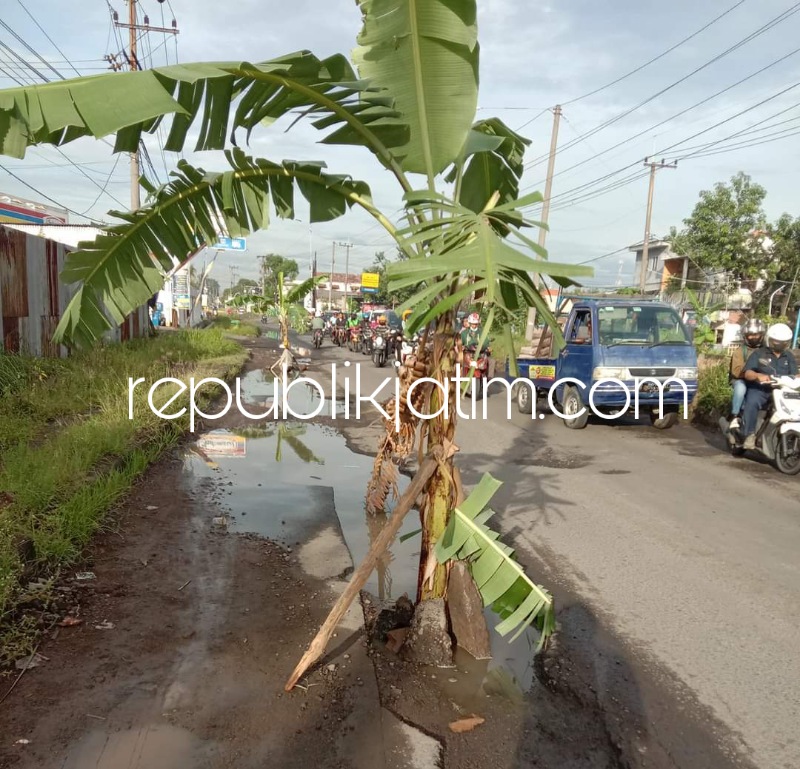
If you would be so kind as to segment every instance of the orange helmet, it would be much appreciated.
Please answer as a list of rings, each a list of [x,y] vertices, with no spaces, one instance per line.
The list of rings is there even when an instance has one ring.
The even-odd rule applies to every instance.
[[[385,325],[387,321],[387,317],[384,315],[380,315],[378,318],[378,324],[381,325]]]
[[[410,309],[406,309],[402,314],[402,319],[405,320],[411,315],[413,311]]]

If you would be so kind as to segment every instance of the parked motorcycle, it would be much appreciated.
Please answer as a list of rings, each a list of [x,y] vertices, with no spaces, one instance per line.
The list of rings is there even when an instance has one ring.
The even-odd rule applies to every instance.
[[[771,377],[772,396],[765,410],[759,413],[756,431],[756,451],[774,464],[780,472],[789,475],[800,474],[800,377],[785,377]],[[745,452],[738,419],[730,423],[722,417],[718,424],[728,440],[733,456],[742,456]]]
[[[315,329],[313,333],[313,343],[315,348],[318,349],[322,346],[323,340],[323,329]]]
[[[472,381],[467,390],[467,396],[472,397],[473,387],[475,390],[475,397],[480,400],[485,396],[488,378],[488,374],[490,355],[488,348],[484,348],[477,356],[475,349],[465,349],[463,355],[462,376],[469,377],[471,371]]]

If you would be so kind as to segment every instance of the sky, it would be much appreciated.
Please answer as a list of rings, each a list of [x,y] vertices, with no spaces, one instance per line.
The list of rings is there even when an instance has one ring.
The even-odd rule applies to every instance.
[[[800,217],[798,196],[800,96],[800,9],[787,0],[724,0],[656,2],[570,0],[567,4],[534,0],[479,0],[480,74],[479,118],[497,116],[531,140],[522,188],[543,190],[555,105],[563,104],[547,247],[551,261],[592,263],[596,276],[586,283],[605,287],[633,284],[633,255],[623,249],[643,239],[648,186],[643,160],[650,155],[679,165],[657,173],[651,232],[662,237],[691,213],[699,193],[743,170],[769,191],[764,209],[772,220],[786,212]],[[295,0],[290,4],[264,0],[239,0],[234,4],[210,0],[141,0],[139,14],[148,13],[151,26],[177,19],[178,36],[150,33],[140,45],[147,65],[230,60],[261,61],[305,48],[321,56],[352,51],[361,20],[354,0]],[[105,54],[121,52],[122,44],[110,21],[110,7],[124,19],[128,13],[126,0],[83,0],[3,0],[0,12],[0,89],[39,78],[18,56],[51,80],[57,77],[11,31],[66,77],[106,71]],[[23,161],[0,157],[0,162],[20,180],[0,170],[0,192],[47,203],[45,196],[95,219],[110,220],[106,212],[129,205],[130,175],[127,156],[116,157],[107,144],[86,138],[62,149],[34,148]],[[296,259],[306,274],[314,252],[320,269],[330,270],[333,243],[351,243],[349,266],[352,273],[369,266],[378,250],[393,253],[392,240],[366,215],[357,211],[333,222],[309,226],[306,211],[298,205],[297,221],[274,220],[268,230],[249,236],[246,253],[220,253],[212,274],[224,287],[235,276],[257,278],[259,254],[276,253]],[[394,215],[402,207],[399,189],[365,149],[320,145],[317,131],[302,124],[286,132],[281,125],[254,132],[248,152],[272,159],[324,160],[330,170],[369,182],[377,206]],[[146,144],[161,181],[178,161],[151,137]],[[188,160],[207,169],[224,169],[221,153],[187,154]],[[346,248],[336,247],[336,272],[344,270]],[[674,50],[629,76],[625,76],[675,46]]]

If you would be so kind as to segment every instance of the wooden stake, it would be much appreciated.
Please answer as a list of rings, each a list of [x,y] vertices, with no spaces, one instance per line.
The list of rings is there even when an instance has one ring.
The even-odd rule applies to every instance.
[[[379,559],[392,543],[400,529],[405,516],[413,507],[418,497],[446,454],[441,447],[437,447],[436,453],[425,458],[408,488],[400,498],[387,523],[375,539],[367,555],[353,575],[348,585],[337,601],[312,642],[285,685],[285,691],[290,692],[307,670],[323,655],[332,634],[375,568]]]

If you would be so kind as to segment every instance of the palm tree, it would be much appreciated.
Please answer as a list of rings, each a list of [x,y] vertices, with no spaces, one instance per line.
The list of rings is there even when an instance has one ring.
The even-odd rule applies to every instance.
[[[434,377],[439,385],[416,389],[415,404],[435,415],[447,397],[451,404],[456,386],[449,380],[458,362],[453,342],[454,316],[461,305],[475,302],[485,311],[487,331],[532,304],[558,334],[556,323],[536,288],[539,275],[548,275],[564,286],[591,269],[546,261],[547,255],[525,232],[538,226],[525,212],[543,199],[539,193],[519,196],[524,153],[529,141],[495,118],[475,120],[480,72],[475,0],[356,0],[363,17],[352,64],[342,54],[320,59],[307,50],[259,63],[235,62],[184,64],[142,72],[114,73],[0,92],[0,152],[22,158],[28,146],[43,143],[62,144],[80,137],[116,134],[116,151],[135,152],[143,132],[152,132],[171,117],[167,150],[181,151],[191,130],[199,136],[195,150],[224,150],[229,169],[210,172],[181,161],[168,184],[149,191],[149,201],[141,210],[116,214],[124,221],[70,256],[61,279],[82,284],[57,329],[57,338],[77,344],[90,343],[150,297],[162,282],[161,272],[216,237],[221,225],[234,238],[267,227],[271,210],[282,219],[294,217],[296,191],[308,202],[311,223],[333,220],[358,205],[386,230],[407,258],[389,266],[392,290],[421,286],[403,307],[412,307],[411,329],[424,329],[430,352],[403,374],[404,394],[422,376]],[[472,495],[473,517],[463,515],[464,492],[452,457],[457,450],[453,409],[428,421],[422,450],[441,459],[424,488],[422,551],[418,594],[421,599],[445,596],[447,569],[435,550],[458,525],[479,532],[481,511],[491,494]],[[323,162],[274,161],[249,157],[239,146],[253,131],[290,116],[318,128],[323,145],[358,145],[370,151],[384,171],[395,179],[404,197],[404,215],[400,222],[374,205],[367,182],[327,172]],[[403,399],[390,407],[400,411],[400,433],[388,422],[369,495],[372,506],[379,510],[394,482],[397,458],[412,453],[420,423]],[[552,616],[550,596],[509,590],[501,598],[524,603],[523,622]],[[491,555],[507,566],[511,555],[495,545]],[[475,556],[472,540],[450,556]]]

